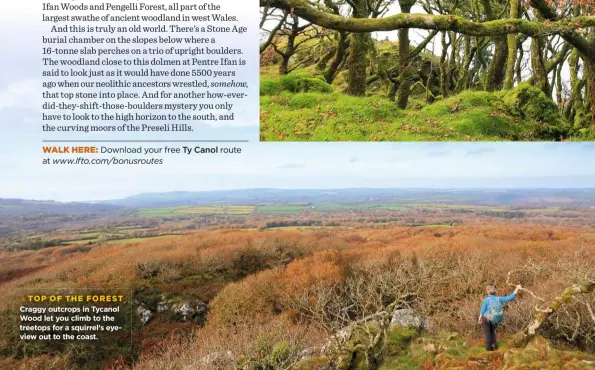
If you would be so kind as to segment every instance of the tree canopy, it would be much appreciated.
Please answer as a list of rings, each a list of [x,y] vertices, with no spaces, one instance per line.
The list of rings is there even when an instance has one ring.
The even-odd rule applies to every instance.
[[[330,83],[339,66],[343,66],[348,72],[348,95],[364,95],[371,80],[383,80],[390,86],[387,96],[401,108],[406,108],[413,85],[419,81],[430,91],[429,81],[419,77],[419,65],[415,65],[416,56],[431,42],[438,41],[441,46],[439,66],[439,93],[444,97],[464,90],[481,88],[490,91],[509,89],[526,82],[542,90],[546,95],[555,100],[564,116],[577,127],[592,131],[595,124],[595,26],[594,7],[588,1],[512,0],[260,0],[264,25],[268,15],[281,14],[277,28],[267,28],[270,42],[284,35],[283,30],[296,23],[299,18],[325,32],[334,44],[326,59],[334,61],[334,69],[326,72],[325,79]],[[398,52],[393,63],[380,63],[372,33],[381,31],[398,31]],[[425,39],[414,46],[408,32],[415,29],[430,31]]]

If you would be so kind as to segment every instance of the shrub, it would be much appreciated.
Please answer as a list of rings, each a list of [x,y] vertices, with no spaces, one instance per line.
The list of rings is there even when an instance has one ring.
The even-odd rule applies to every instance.
[[[279,274],[279,270],[275,269],[252,275],[239,282],[228,284],[212,301],[210,305],[210,315],[208,324],[218,327],[231,327],[251,322],[264,322],[268,321],[278,307],[280,289],[278,288]]]
[[[150,279],[157,276],[161,272],[162,264],[156,261],[144,261],[136,263],[136,268],[137,274],[140,279]]]

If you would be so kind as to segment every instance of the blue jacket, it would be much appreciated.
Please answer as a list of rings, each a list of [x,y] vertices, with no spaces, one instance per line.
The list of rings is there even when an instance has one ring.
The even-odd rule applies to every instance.
[[[517,294],[518,293],[513,292],[513,293],[507,296],[505,296],[497,297],[500,302],[502,303],[514,300]],[[480,311],[480,315],[484,315],[486,313],[488,305],[488,301],[489,297],[486,297],[482,302],[481,308]],[[496,296],[494,295],[490,295],[491,297]]]

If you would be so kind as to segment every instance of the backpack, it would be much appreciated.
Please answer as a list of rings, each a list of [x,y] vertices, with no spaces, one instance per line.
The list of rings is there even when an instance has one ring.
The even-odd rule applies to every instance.
[[[489,296],[488,299],[487,308],[486,312],[484,316],[490,321],[495,324],[499,324],[503,319],[503,306],[499,298],[494,296]]]

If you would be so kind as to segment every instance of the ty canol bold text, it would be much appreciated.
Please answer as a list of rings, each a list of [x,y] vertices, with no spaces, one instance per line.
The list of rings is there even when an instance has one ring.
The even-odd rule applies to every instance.
[[[241,148],[237,147],[221,147],[217,146],[211,147],[203,147],[199,146],[191,147],[185,146],[181,149],[183,149],[184,153],[189,155],[192,154],[220,154],[218,153],[225,154],[241,154],[242,152]]]

